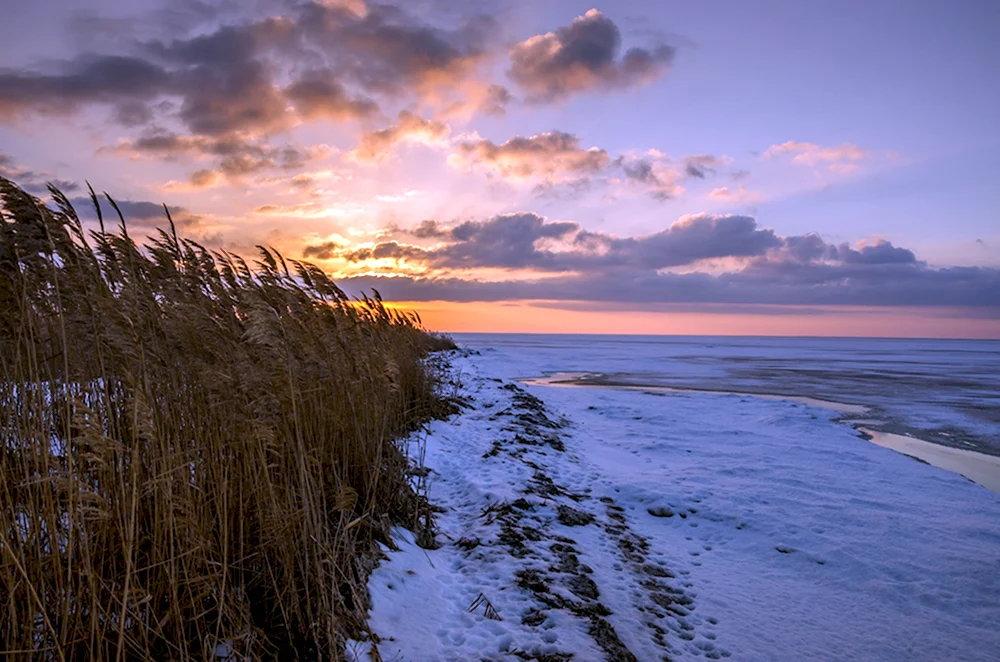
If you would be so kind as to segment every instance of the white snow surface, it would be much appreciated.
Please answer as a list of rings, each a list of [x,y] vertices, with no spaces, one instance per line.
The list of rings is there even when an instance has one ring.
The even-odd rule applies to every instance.
[[[510,377],[539,374],[534,365],[517,362],[515,353],[455,357],[453,373],[472,406],[450,420],[433,422],[425,439],[431,502],[444,510],[436,515],[438,549],[421,549],[409,531],[397,530],[397,547],[370,576],[370,624],[382,660],[429,662],[440,660],[680,660],[700,658],[742,660],[994,661],[1000,659],[1000,496],[959,476],[865,441],[831,412],[794,402],[732,395],[522,385]],[[371,642],[349,642],[348,657],[367,661]],[[500,620],[486,617],[486,603],[483,596]]]

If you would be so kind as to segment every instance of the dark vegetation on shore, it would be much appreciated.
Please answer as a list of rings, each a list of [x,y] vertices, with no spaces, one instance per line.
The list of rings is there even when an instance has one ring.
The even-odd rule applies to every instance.
[[[207,250],[169,230],[137,246],[109,197],[99,231],[87,233],[67,199],[53,188],[51,208],[0,177],[0,606],[0,649],[8,654],[63,660],[214,658],[220,645],[235,659],[339,659],[345,637],[365,632],[366,581],[376,546],[393,522],[427,527],[431,509],[414,488],[420,480],[401,438],[432,417],[448,414],[455,405],[437,395],[437,373],[427,352],[454,347],[449,338],[425,333],[415,315],[389,310],[378,297],[352,301],[319,269],[262,248],[253,268],[235,255]]]

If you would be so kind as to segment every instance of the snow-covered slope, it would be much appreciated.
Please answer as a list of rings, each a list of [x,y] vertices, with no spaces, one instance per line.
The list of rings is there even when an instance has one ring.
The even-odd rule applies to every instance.
[[[498,374],[528,374],[530,366],[501,365],[487,355],[458,358],[454,366],[473,407],[448,421],[434,423],[425,441],[431,501],[440,507],[438,549],[422,550],[407,531],[399,531],[398,547],[371,576],[371,625],[382,660],[672,660],[697,658],[747,660],[997,660],[1000,643],[1000,496],[960,477],[866,442],[850,427],[833,421],[834,413],[791,402],[727,395],[527,386],[494,377]],[[365,660],[372,642],[357,642],[348,652]]]

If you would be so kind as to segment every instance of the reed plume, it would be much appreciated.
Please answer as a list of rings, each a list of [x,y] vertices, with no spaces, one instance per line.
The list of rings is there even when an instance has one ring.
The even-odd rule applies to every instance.
[[[423,331],[416,315],[388,309],[377,295],[353,301],[316,266],[288,259],[262,246],[253,266],[228,251],[211,251],[177,234],[172,222],[140,247],[111,198],[106,206],[91,192],[102,229],[88,232],[67,198],[53,187],[48,206],[0,177],[0,649],[8,654],[60,660],[190,659],[340,659],[344,641],[364,629],[366,579],[376,545],[392,522],[411,522],[428,511],[413,490],[404,436],[447,407],[435,390],[436,373],[426,358],[429,349],[450,344]]]

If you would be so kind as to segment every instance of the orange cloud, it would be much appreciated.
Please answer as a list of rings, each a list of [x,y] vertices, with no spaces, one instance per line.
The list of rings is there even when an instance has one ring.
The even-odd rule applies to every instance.
[[[362,18],[368,14],[368,6],[366,0],[319,0],[319,4],[332,9],[343,9],[353,14],[358,17]]]
[[[162,189],[166,191],[177,192],[198,190],[216,187],[222,181],[223,177],[221,173],[217,171],[209,169],[199,169],[192,173],[186,181],[182,181],[172,180],[163,185]]]
[[[708,197],[717,200],[733,202],[756,202],[760,200],[760,195],[748,191],[743,184],[734,189],[728,186],[724,186],[715,188],[708,194]]]
[[[762,158],[773,158],[785,155],[792,155],[791,162],[812,167],[819,165],[825,165],[829,171],[844,173],[851,173],[859,167],[860,162],[870,157],[873,153],[852,143],[844,143],[838,146],[830,147],[823,147],[814,143],[790,141],[784,143],[772,145],[763,152]]]
[[[364,206],[354,203],[329,204],[312,201],[295,204],[285,205],[265,204],[254,209],[254,214],[262,216],[276,216],[307,219],[352,216],[364,212]]]
[[[387,128],[366,133],[362,137],[358,148],[346,154],[345,159],[363,164],[376,164],[390,157],[397,144],[404,143],[414,143],[432,146],[445,144],[446,138],[450,132],[450,127],[442,121],[425,119],[405,110],[399,113],[395,124]]]

